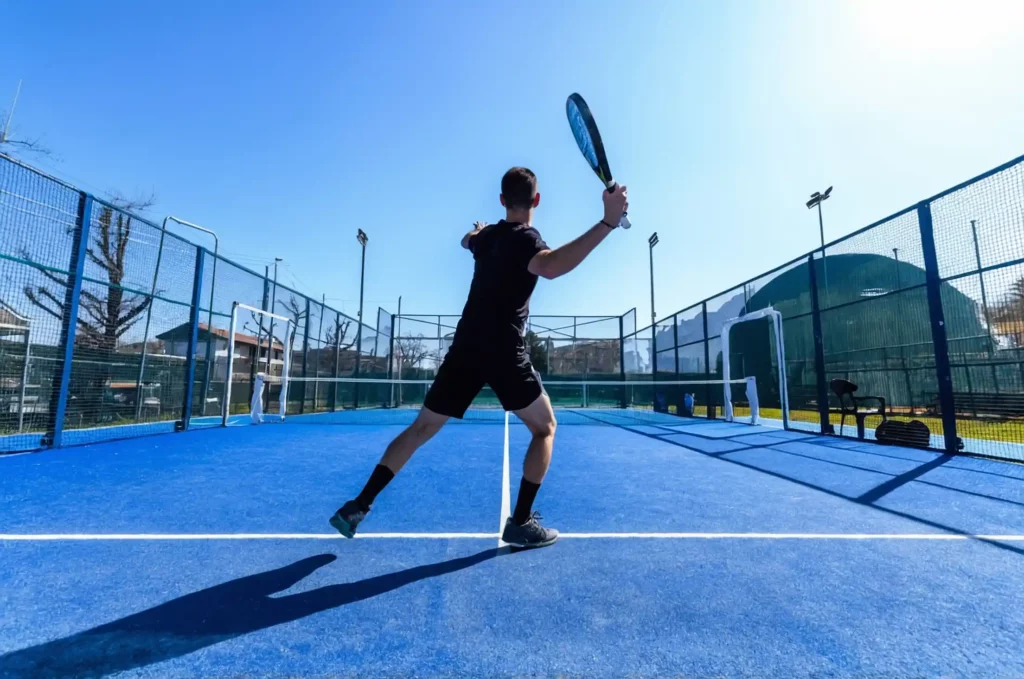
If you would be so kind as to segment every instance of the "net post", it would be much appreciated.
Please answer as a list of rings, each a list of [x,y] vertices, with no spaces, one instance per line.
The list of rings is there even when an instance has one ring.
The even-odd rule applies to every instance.
[[[937,258],[931,209],[929,201],[923,201],[916,206],[926,275],[926,290],[935,359],[935,367],[939,393],[939,402],[943,427],[945,453],[954,454],[959,453],[960,445],[955,414],[955,406],[948,349],[948,341],[941,296],[941,280]]]
[[[62,348],[63,352],[62,360],[59,364],[59,378],[52,381],[49,410],[50,414],[46,434],[41,444],[56,447],[62,446],[63,427],[69,393],[70,381],[85,261],[88,247],[93,201],[92,196],[83,192],[80,195],[77,220],[77,236],[74,240],[69,260],[69,279],[66,288],[59,342],[57,346]]]
[[[813,251],[808,257],[809,283],[810,287],[812,311],[812,329],[814,340],[814,355],[816,379],[816,389],[820,427],[820,433],[825,434],[833,434],[834,430],[830,423],[827,385],[824,352],[824,343],[819,294],[818,295],[817,274]]]
[[[303,347],[302,378],[306,378],[308,374],[309,336],[310,332],[311,309],[310,298],[306,297],[305,323]],[[306,394],[306,382],[303,380],[300,397],[299,413],[303,414],[305,410]],[[316,388],[314,384],[314,393]],[[285,412],[282,411],[282,417]]]
[[[781,312],[769,307],[776,336],[777,360],[779,368],[779,377],[780,403],[784,429],[788,430],[790,421],[789,414],[788,381],[785,362],[785,353],[783,320]]]
[[[710,348],[708,336],[707,307],[706,301],[702,301],[702,308],[703,344],[704,350],[705,372],[705,379],[710,381],[711,377],[710,362]],[[711,400],[713,392],[710,384],[706,384],[705,389],[706,419],[714,419],[713,406]]]
[[[757,391],[756,380],[756,376],[749,376],[745,378],[746,380],[746,394],[751,412],[751,425],[757,425],[759,421],[759,401]]]
[[[230,413],[231,394],[234,370],[233,361],[235,345],[235,337],[237,325],[238,302],[233,302],[228,333],[226,381],[224,391],[224,400],[222,406],[222,426],[227,426]],[[255,393],[255,377],[250,385],[249,401]],[[259,339],[258,339],[255,359],[251,362],[254,366],[259,360]],[[262,328],[262,316],[260,322]]]
[[[182,416],[176,428],[179,431],[188,431],[192,410],[196,362],[196,353],[198,346],[199,324],[201,313],[201,304],[203,273],[205,261],[204,248],[197,246],[195,264],[193,288],[190,311],[190,332],[187,346],[185,378],[185,390],[182,402]],[[211,339],[208,333],[207,342]]]

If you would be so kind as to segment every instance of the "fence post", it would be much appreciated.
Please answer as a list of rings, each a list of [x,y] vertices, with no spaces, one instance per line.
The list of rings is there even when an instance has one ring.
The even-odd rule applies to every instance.
[[[260,359],[260,352],[262,348],[263,334],[263,327],[264,317],[260,314],[257,334],[255,355],[250,363],[249,390],[246,399],[246,403],[251,403],[254,394],[256,375],[259,367]],[[263,278],[263,294],[260,308],[264,311],[272,311],[269,307],[270,291],[269,266],[265,266],[265,274]],[[272,352],[272,338],[268,337],[267,343],[268,357]],[[228,345],[233,340],[228,329]],[[227,358],[229,365],[233,361],[233,357],[229,355]],[[265,389],[268,394],[270,389]],[[267,404],[264,403],[264,410]],[[226,405],[230,408],[230,403]]]
[[[77,229],[69,260],[68,276],[63,307],[63,315],[58,346],[63,349],[63,357],[61,362],[59,379],[53,380],[51,387],[48,430],[41,444],[59,448],[62,444],[63,427],[69,392],[81,289],[89,236],[93,199],[91,195],[81,193],[78,210]]]
[[[340,314],[335,311],[335,346],[334,359],[332,373],[333,378],[329,400],[329,408],[331,412],[337,411],[337,392],[338,386],[337,379],[340,373],[340,350],[342,338],[341,335],[341,329]]]
[[[625,382],[626,378],[625,357],[625,348],[624,344],[625,340],[624,333],[624,327],[623,316],[619,316],[620,358],[620,380]],[[623,408],[627,408],[626,388],[622,387],[620,402],[620,406]]]
[[[308,376],[308,365],[309,343],[311,312],[310,298],[306,297],[306,312],[304,333],[303,352],[302,377],[305,378]],[[305,409],[307,383],[303,380],[301,392],[301,400],[298,413],[303,414]],[[317,386],[314,385],[314,391]]]
[[[815,263],[813,252],[808,257],[809,276],[812,310],[812,330],[814,341],[814,356],[816,379],[816,390],[820,423],[820,430],[822,434],[832,434],[834,431],[829,419],[829,412],[828,395],[824,356],[823,333]]]
[[[926,289],[935,358],[935,363],[939,394],[939,404],[944,433],[944,449],[949,454],[956,454],[960,448],[959,440],[956,430],[955,408],[948,350],[948,341],[941,296],[941,282],[935,245],[931,210],[929,202],[921,202],[918,206],[917,211],[926,275]]]
[[[710,350],[708,334],[707,307],[706,300],[702,304],[703,344],[704,348],[705,370],[705,379],[709,381],[711,379],[710,360]],[[711,400],[713,392],[710,384],[706,384],[704,398],[706,406],[706,419],[714,419],[714,408]]]
[[[187,431],[190,425],[194,392],[196,358],[199,336],[199,327],[201,312],[202,287],[205,249],[197,246],[196,255],[193,289],[190,311],[190,331],[186,359],[185,391],[182,404],[182,417],[176,428],[179,431]],[[211,341],[211,335],[207,333],[207,342]],[[228,391],[225,386],[225,395]],[[205,404],[202,412],[205,413]]]
[[[679,359],[678,328],[678,315],[674,314],[672,317],[673,327],[674,360],[675,374],[675,379],[680,380]]]
[[[395,325],[396,319],[395,314],[391,314],[391,328],[389,340],[388,355],[388,368],[387,375],[388,379],[394,379],[394,367],[395,359],[394,355],[395,335]]]
[[[208,401],[210,384],[213,374],[215,358],[214,344],[215,345],[213,322],[214,296],[216,281],[217,256],[215,251],[213,258],[213,262],[211,274],[211,284],[207,324],[207,338],[204,359],[204,368],[201,391],[201,404],[200,415],[205,417]]]

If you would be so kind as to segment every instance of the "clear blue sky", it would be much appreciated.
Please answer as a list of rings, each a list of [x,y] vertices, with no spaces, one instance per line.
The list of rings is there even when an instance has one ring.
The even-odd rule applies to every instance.
[[[813,248],[818,240],[816,216],[803,206],[809,192],[836,185],[826,207],[826,238],[833,239],[1024,152],[1024,87],[1024,5],[1018,2],[683,2],[245,2],[142,2],[5,0],[0,55],[0,106],[7,108],[19,79],[25,80],[13,125],[20,137],[39,137],[61,157],[36,163],[97,194],[156,192],[155,218],[172,213],[218,230],[224,251],[256,269],[280,256],[287,264],[280,277],[315,297],[323,293],[347,313],[356,312],[359,285],[357,226],[370,234],[367,264],[368,321],[378,303],[393,311],[401,294],[404,312],[460,312],[473,266],[458,240],[475,220],[497,221],[500,176],[512,164],[526,164],[539,174],[542,203],[534,223],[552,246],[570,240],[601,217],[600,187],[576,149],[563,115],[569,92],[582,92],[595,111],[617,179],[630,186],[632,230],[614,233],[581,268],[561,280],[541,283],[534,298],[533,313],[619,314],[635,306],[642,326],[649,316],[647,236],[657,230],[656,283],[658,318]]]

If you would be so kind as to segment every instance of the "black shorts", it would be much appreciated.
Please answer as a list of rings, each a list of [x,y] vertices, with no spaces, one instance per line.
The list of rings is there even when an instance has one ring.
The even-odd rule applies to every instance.
[[[520,410],[532,404],[543,392],[541,378],[527,358],[513,354],[505,356],[479,353],[453,348],[448,353],[439,369],[436,377],[424,400],[424,406],[435,413],[461,419],[484,385],[489,385],[506,411]]]

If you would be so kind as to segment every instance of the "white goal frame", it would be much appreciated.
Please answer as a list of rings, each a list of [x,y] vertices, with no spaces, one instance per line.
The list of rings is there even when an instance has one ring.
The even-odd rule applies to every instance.
[[[730,347],[730,332],[733,326],[741,323],[759,320],[767,318],[771,320],[771,326],[776,342],[776,357],[778,366],[781,407],[784,428],[789,429],[789,409],[788,386],[786,374],[784,340],[781,314],[771,306],[727,321],[722,327],[721,336],[723,362],[724,402],[726,413],[726,420],[731,422],[734,418],[731,396],[729,351]],[[757,418],[756,414],[752,418],[751,424],[757,424]],[[757,408],[752,403],[752,412],[757,413]]]
[[[248,311],[280,321],[285,324],[285,331],[283,345],[283,364],[281,382],[281,389],[279,397],[281,418],[285,416],[287,405],[287,396],[292,348],[290,340],[293,319],[235,301],[233,304],[228,338],[226,383],[222,408],[222,426],[227,426],[230,415],[230,408],[232,385],[234,372],[233,365],[238,314],[240,310]],[[267,360],[269,365],[273,349],[273,336],[268,337],[268,347]],[[258,339],[255,360],[259,364],[259,341]],[[263,373],[257,373],[257,383],[266,377]]]

